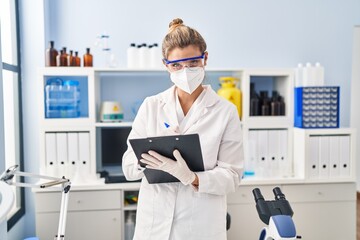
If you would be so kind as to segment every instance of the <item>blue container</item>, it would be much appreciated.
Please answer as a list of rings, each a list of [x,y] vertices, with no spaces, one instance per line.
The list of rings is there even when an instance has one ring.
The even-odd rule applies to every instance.
[[[336,86],[335,87],[329,86],[324,87],[299,87],[295,88],[294,97],[294,116],[294,126],[300,128],[339,128],[339,112],[340,88]]]
[[[79,83],[78,81],[70,80],[64,81],[58,78],[48,79],[45,89],[45,114],[46,118],[76,118],[80,116],[80,94]]]

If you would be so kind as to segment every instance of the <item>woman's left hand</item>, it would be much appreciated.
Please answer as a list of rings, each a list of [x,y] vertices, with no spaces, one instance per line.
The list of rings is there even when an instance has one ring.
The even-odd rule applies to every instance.
[[[173,154],[176,160],[176,161],[172,159],[165,157],[158,153],[154,151],[149,151],[148,154],[144,153],[141,155],[143,159],[139,160],[143,163],[146,164],[146,168],[160,170],[167,172],[175,177],[179,180],[185,185],[191,184],[196,178],[196,174],[189,169],[185,161],[178,150],[174,150]]]

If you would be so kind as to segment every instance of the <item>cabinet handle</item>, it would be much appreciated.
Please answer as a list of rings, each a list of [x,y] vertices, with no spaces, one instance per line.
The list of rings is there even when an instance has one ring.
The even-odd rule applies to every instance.
[[[117,220],[117,218],[113,218],[113,221],[116,222]]]
[[[323,195],[323,193],[319,191],[318,194],[319,195]]]
[[[77,202],[79,205],[82,201],[81,200],[77,200]]]
[[[245,194],[243,193],[240,195],[244,198],[248,195]]]

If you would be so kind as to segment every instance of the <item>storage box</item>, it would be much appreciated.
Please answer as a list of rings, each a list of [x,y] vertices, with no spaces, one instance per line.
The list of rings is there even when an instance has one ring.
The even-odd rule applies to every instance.
[[[339,102],[340,88],[336,86],[322,86],[320,87],[296,87],[294,94],[294,126],[300,128],[339,128]]]

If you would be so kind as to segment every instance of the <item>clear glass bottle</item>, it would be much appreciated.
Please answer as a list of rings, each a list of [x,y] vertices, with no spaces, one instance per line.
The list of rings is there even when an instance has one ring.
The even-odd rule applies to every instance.
[[[93,65],[93,57],[90,53],[90,48],[86,48],[86,54],[84,54],[83,59],[84,68],[85,67],[92,67]]]
[[[45,60],[45,64],[47,67],[50,66],[57,66],[56,57],[57,59],[58,52],[54,47],[54,41],[50,41],[49,43],[49,47],[50,48],[46,49]]]

